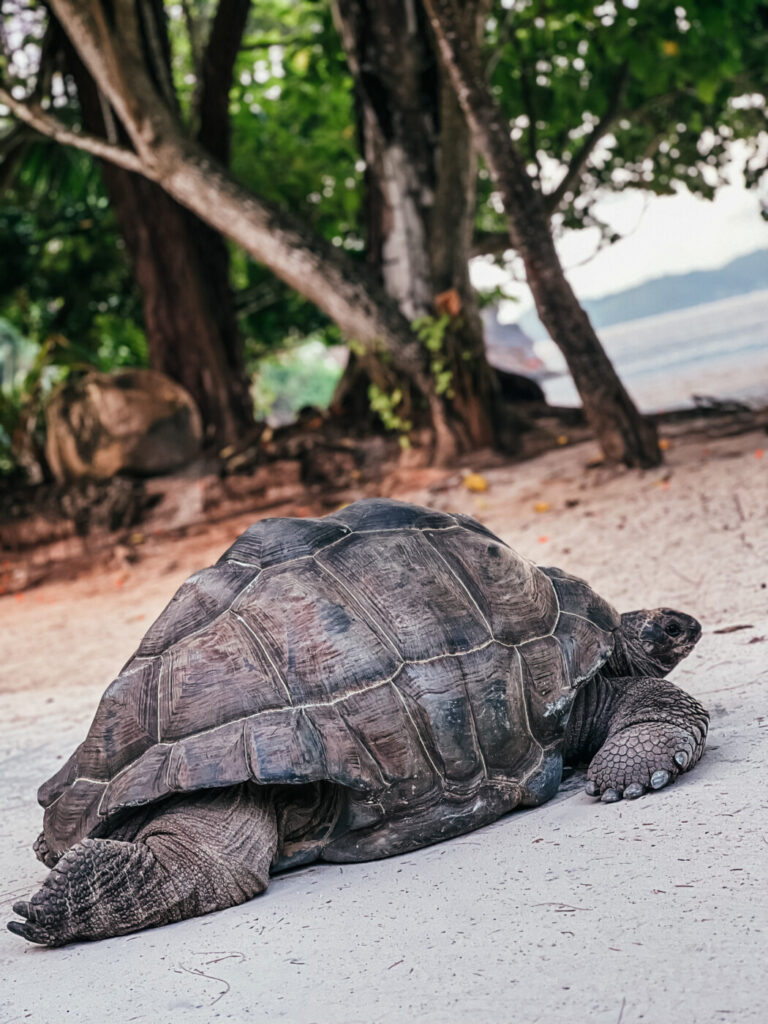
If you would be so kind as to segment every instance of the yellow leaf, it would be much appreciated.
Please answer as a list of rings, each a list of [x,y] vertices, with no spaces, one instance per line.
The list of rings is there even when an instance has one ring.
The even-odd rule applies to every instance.
[[[293,65],[296,71],[303,74],[308,69],[310,62],[311,54],[309,48],[304,48],[304,49],[297,51],[293,59]]]
[[[662,47],[663,53],[667,56],[677,56],[679,52],[679,44],[673,40],[664,40],[662,43]]]
[[[562,446],[568,444],[569,440],[569,436],[562,434],[557,436],[557,444]]]
[[[536,513],[544,513],[550,510],[550,503],[543,501],[539,501],[534,504],[533,508]]]
[[[659,440],[659,449],[662,451],[667,451],[670,447],[670,441],[663,438]]]
[[[487,480],[482,475],[475,473],[470,473],[464,478],[463,483],[465,488],[471,492],[484,492],[488,490],[489,486]]]

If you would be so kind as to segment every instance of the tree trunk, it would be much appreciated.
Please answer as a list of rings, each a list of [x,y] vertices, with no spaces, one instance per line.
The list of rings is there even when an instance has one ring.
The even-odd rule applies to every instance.
[[[442,58],[478,146],[485,158],[504,203],[512,245],[522,258],[539,317],[563,353],[583,403],[584,411],[608,461],[649,468],[662,461],[654,426],[640,414],[616,374],[590,322],[565,277],[553,241],[551,228],[541,195],[534,188],[510,136],[509,127],[487,87],[481,55],[473,38],[463,30],[454,0],[423,0],[438,39]]]
[[[220,447],[238,442],[254,424],[249,389],[243,369],[233,299],[223,282],[229,283],[223,267],[213,256],[219,247],[224,260],[229,257],[219,235],[203,261],[200,251],[209,231],[155,185],[135,175],[105,165],[105,181],[130,254],[141,295],[151,365],[185,386],[198,403],[208,437]]]
[[[102,161],[102,173],[130,258],[141,295],[144,324],[148,344],[150,365],[183,385],[194,398],[200,410],[208,440],[221,447],[238,442],[254,425],[252,403],[242,358],[242,347],[229,280],[229,254],[221,236],[167,195],[163,189],[144,178]],[[77,85],[84,127],[100,135],[109,134],[104,117],[110,115],[95,83],[72,47],[66,46],[67,62]],[[228,135],[218,128],[215,140],[226,139],[221,147],[227,155]],[[164,39],[165,26],[158,21],[156,38]]]
[[[451,380],[442,400],[456,452],[493,443],[494,376],[486,360],[480,321],[468,275],[468,260],[474,214],[475,156],[465,120],[439,66],[432,33],[420,7],[411,0],[383,3],[379,0],[335,0],[334,13],[356,86],[359,128],[366,165],[367,258],[369,265],[408,320],[436,315],[435,299],[443,293],[454,293],[452,318],[439,353],[425,354],[425,365],[438,359]],[[360,382],[360,360],[353,360],[349,371]]]

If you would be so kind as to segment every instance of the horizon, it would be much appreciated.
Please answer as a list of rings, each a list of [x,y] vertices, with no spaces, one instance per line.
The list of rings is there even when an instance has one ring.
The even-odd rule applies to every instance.
[[[683,187],[671,196],[654,196],[640,190],[628,190],[602,198],[595,206],[596,214],[623,237],[595,254],[596,230],[566,231],[556,243],[568,280],[580,301],[598,300],[659,279],[698,271],[719,270],[737,258],[768,248],[768,221],[760,214],[766,207],[766,200],[760,189],[746,189],[742,170],[743,156],[734,156],[730,184],[721,187],[712,200],[697,197]],[[472,283],[482,291],[499,286],[509,297],[499,302],[499,320],[504,323],[517,322],[534,307],[530,289],[509,270],[498,267],[481,257],[471,261]],[[508,265],[514,269],[516,258]]]

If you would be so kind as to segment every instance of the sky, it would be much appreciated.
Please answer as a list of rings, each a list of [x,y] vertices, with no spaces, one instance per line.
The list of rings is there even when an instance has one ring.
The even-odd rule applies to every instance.
[[[716,268],[739,256],[768,246],[768,222],[760,217],[760,195],[744,187],[740,172],[734,168],[731,184],[720,189],[713,201],[699,199],[683,188],[676,196],[658,197],[639,191],[629,191],[608,196],[597,205],[596,213],[625,237],[589,260],[595,249],[596,233],[592,231],[570,232],[558,243],[558,250],[569,280],[580,299],[595,298],[621,291],[654,278],[696,270]],[[498,284],[520,301],[502,304],[499,316],[502,321],[515,321],[532,306],[532,301],[527,286],[516,282],[502,271],[476,260],[472,267],[472,281],[483,290]]]

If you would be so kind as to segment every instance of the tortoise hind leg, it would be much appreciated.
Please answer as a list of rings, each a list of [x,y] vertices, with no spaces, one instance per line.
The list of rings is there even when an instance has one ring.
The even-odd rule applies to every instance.
[[[587,793],[608,802],[638,797],[649,789],[659,789],[696,765],[703,752],[707,733],[709,714],[693,697],[666,680],[658,678],[636,677],[602,679],[598,675],[579,696],[566,736],[566,758],[573,760],[589,760]]]
[[[205,791],[173,800],[114,833],[115,837],[131,836],[132,842],[120,838],[86,839],[71,848],[56,864],[38,892],[27,902],[16,903],[13,910],[26,920],[9,922],[8,929],[31,941],[55,947],[77,939],[98,939],[184,919],[242,903],[265,889],[277,843],[277,831],[271,792],[247,785]]]

